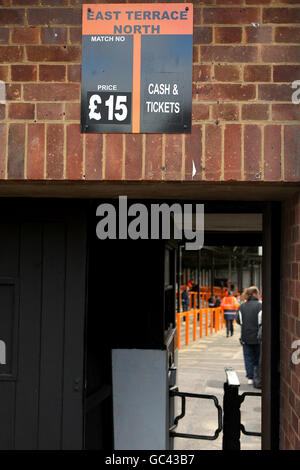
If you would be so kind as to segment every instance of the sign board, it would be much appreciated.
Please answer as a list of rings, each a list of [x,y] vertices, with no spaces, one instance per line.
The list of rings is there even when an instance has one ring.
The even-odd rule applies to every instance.
[[[83,4],[82,71],[81,131],[91,133],[178,133],[191,132],[192,75],[193,17],[193,5],[188,3],[148,4]]]

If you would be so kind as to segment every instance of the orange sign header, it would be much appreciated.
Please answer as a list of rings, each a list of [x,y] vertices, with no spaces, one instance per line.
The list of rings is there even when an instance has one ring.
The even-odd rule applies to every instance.
[[[187,3],[149,4],[83,4],[82,35],[97,35],[101,34],[108,35],[130,35],[135,34],[148,35],[169,35],[174,34],[193,35],[193,4]]]

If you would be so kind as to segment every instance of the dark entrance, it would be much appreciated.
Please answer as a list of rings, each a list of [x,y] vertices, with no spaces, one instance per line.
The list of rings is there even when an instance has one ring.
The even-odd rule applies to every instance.
[[[99,220],[95,214],[99,202],[91,204],[89,212],[89,254],[87,302],[86,345],[86,356],[85,360],[86,372],[84,446],[88,449],[114,449],[112,391],[112,350],[116,349],[159,350],[165,348],[166,339],[175,327],[175,295],[176,245],[166,241],[156,240],[99,240],[96,236],[95,226]]]
[[[160,241],[144,241],[116,240],[101,242],[95,238],[95,216],[96,202],[72,200],[14,200],[1,201],[0,262],[1,317],[0,322],[0,449],[77,449],[86,448],[113,449],[113,428],[111,386],[111,349],[131,347],[162,348],[168,334],[174,327],[175,299],[176,246]],[[264,215],[264,326],[263,449],[278,447],[278,423],[279,402],[278,398],[279,312],[279,262],[280,244],[277,237],[280,208],[277,204],[211,203],[205,204],[205,210],[220,212],[252,212],[262,211]],[[214,234],[210,234],[206,244],[216,245]],[[249,245],[249,241],[245,240],[239,243]]]
[[[174,319],[172,309],[166,310],[166,291],[169,298],[175,293],[171,286],[167,289],[163,289],[165,264],[165,247],[163,243],[148,240],[144,241],[116,240],[101,242],[95,238],[95,214],[97,203],[91,210],[90,248],[90,257],[87,338],[87,372],[90,368],[96,375],[87,376],[85,444],[87,448],[109,448],[113,446],[111,376],[111,349],[115,347],[124,348],[156,348],[162,347],[164,335]],[[280,250],[280,216],[280,204],[252,203],[226,203],[208,202],[205,206],[205,211],[211,214],[222,213],[245,214],[263,214],[263,233],[246,232],[210,231],[206,232],[205,244],[212,246],[218,245],[263,246],[263,267],[264,302],[263,328],[264,332],[263,365],[264,370],[262,422],[263,434],[262,444],[265,449],[278,448],[279,420],[272,418],[279,411],[279,397],[278,390],[279,372],[274,364],[270,370],[271,357],[277,365],[278,355],[280,304],[279,288],[280,272],[279,256]],[[277,225],[277,231],[273,229],[271,221]]]

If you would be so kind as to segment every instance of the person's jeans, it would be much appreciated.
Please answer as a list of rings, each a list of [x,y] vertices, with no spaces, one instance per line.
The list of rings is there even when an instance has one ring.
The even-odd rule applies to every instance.
[[[226,332],[228,337],[230,332],[231,334],[232,336],[233,334],[234,329],[233,324],[233,319],[230,319],[225,316],[227,315],[224,315],[226,326]]]
[[[246,377],[249,379],[253,379],[253,371],[254,367],[258,365],[260,356],[260,344],[243,344],[243,350],[244,358],[246,373]]]

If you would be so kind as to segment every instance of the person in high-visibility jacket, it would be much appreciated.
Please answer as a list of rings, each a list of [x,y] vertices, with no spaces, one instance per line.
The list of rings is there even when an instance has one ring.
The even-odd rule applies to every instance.
[[[224,318],[226,323],[226,336],[229,337],[229,332],[231,335],[232,336],[234,332],[233,321],[235,317],[237,311],[240,305],[237,300],[235,296],[234,297],[230,291],[228,291],[227,294],[222,299],[220,307],[222,308],[224,314]]]

